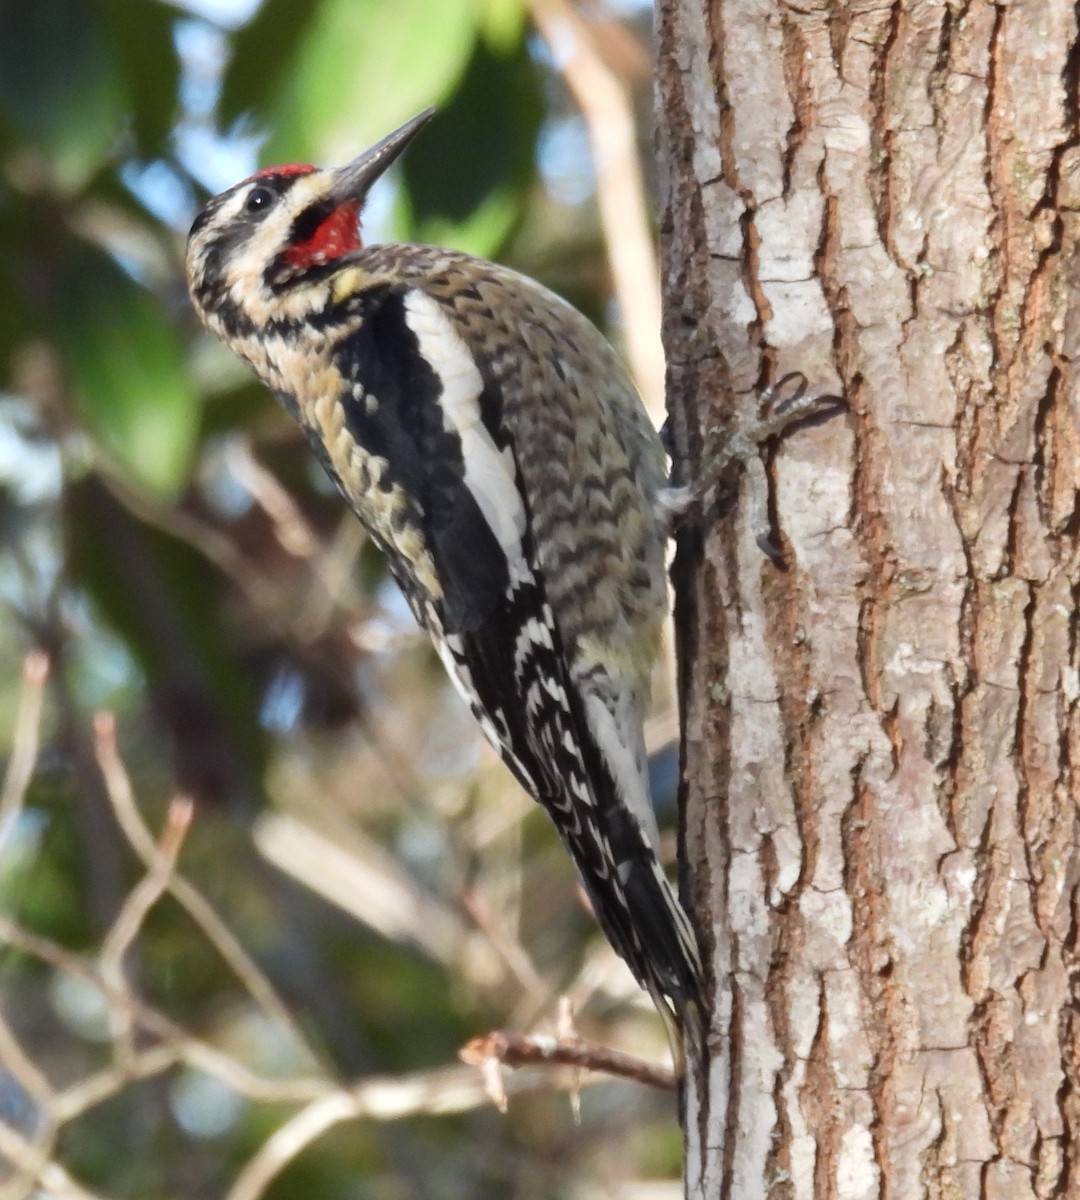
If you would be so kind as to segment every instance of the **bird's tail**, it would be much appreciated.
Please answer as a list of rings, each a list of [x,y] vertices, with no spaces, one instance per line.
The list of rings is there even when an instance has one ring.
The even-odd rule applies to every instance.
[[[701,1009],[704,996],[703,974],[696,933],[687,914],[631,811],[621,799],[596,796],[598,778],[593,774],[595,807],[589,814],[591,829],[577,824],[559,829],[571,852],[598,921],[616,952],[623,958],[640,984],[648,991],[670,1030],[672,1019],[680,1023],[685,1008]],[[602,773],[599,780],[611,782],[607,772]],[[605,847],[601,856],[597,856],[597,847]],[[548,806],[550,811],[558,811],[560,806]]]

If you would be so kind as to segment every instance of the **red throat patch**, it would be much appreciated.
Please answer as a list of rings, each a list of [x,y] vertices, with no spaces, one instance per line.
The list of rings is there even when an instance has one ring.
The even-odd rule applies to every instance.
[[[286,253],[286,259],[292,267],[305,268],[330,262],[351,251],[360,249],[359,219],[360,201],[347,201],[336,208],[321,222],[310,237],[291,246]]]

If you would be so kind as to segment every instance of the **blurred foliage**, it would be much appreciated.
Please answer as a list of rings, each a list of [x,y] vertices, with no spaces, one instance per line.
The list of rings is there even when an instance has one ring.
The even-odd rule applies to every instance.
[[[93,961],[142,872],[129,837],[122,835],[93,753],[93,712],[111,708],[140,808],[155,829],[178,788],[198,802],[180,865],[284,996],[295,1030],[269,1025],[205,933],[173,899],[152,908],[125,963],[136,992],[210,1045],[277,1078],[317,1070],[330,1079],[396,1074],[454,1063],[461,1042],[494,1027],[550,1022],[561,989],[578,998],[582,1030],[646,1055],[663,1053],[658,1024],[580,906],[571,869],[543,821],[482,744],[373,553],[318,472],[296,430],[245,371],[195,326],[181,278],[185,230],[203,198],[267,161],[342,161],[429,103],[440,112],[365,220],[369,234],[438,241],[507,260],[558,287],[595,314],[607,311],[606,274],[579,120],[520,0],[263,0],[262,4],[130,0],[0,0],[0,751],[11,751],[23,656],[39,646],[51,659],[38,764],[17,820],[0,823],[0,900],[6,913],[59,947]],[[672,1177],[678,1163],[670,1100],[613,1082],[585,1091],[580,1126],[561,1093],[514,1097],[506,1117],[486,1105],[457,1116],[350,1124],[324,1137],[270,1184],[267,1196],[516,1197],[621,1195],[638,1176]],[[225,1196],[237,1173],[297,1105],[258,1105],[185,1068],[129,1084],[64,1128],[63,1168],[99,1196]],[[0,1007],[27,1054],[57,1087],[111,1061],[100,993],[58,965],[0,950]],[[274,814],[299,819],[357,866],[351,885],[317,858],[307,889],[297,842],[268,862],[251,828],[271,833]],[[0,1117],[30,1135],[40,1114],[0,1056]],[[648,6],[621,3],[619,19],[647,38]]]

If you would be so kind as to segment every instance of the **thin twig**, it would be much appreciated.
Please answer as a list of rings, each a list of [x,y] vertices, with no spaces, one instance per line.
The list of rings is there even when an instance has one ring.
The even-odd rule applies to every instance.
[[[0,1200],[19,1200],[30,1193],[43,1165],[47,1162],[54,1148],[59,1125],[53,1106],[54,1092],[47,1078],[37,1065],[28,1057],[5,1019],[0,1014],[0,1063],[17,1085],[22,1088],[33,1107],[35,1121],[38,1125],[33,1145],[33,1159],[17,1165],[16,1173],[0,1185]]]
[[[159,1044],[137,1052],[125,1062],[115,1064],[82,1079],[56,1094],[49,1107],[56,1122],[62,1125],[81,1116],[94,1107],[110,1099],[132,1083],[160,1075],[184,1059],[182,1046],[177,1044]]]
[[[625,86],[598,53],[588,24],[568,0],[527,0],[533,22],[546,43],[587,125],[593,155],[598,208],[615,292],[626,334],[626,353],[633,375],[655,424],[664,418],[665,364],[660,332],[659,274],[636,136],[633,107]]]
[[[159,503],[126,480],[106,463],[98,462],[97,478],[116,501],[140,521],[190,546],[228,578],[259,607],[265,607],[264,596],[270,588],[269,579],[238,548],[230,538],[214,526],[193,516],[176,505]]]
[[[0,1154],[18,1167],[26,1179],[40,1184],[44,1193],[59,1200],[105,1200],[97,1193],[91,1192],[76,1181],[57,1163],[48,1159],[52,1149],[46,1145],[29,1141],[10,1125],[0,1122]],[[20,1184],[20,1191],[9,1191],[6,1186],[0,1192],[4,1200],[19,1200],[28,1195],[36,1195],[40,1193],[24,1191],[25,1181],[17,1179],[10,1182]]]
[[[48,1078],[38,1065],[27,1054],[2,1013],[0,1011],[0,1063],[8,1074],[32,1102],[37,1110],[44,1114],[51,1114],[55,1096],[54,1090]]]
[[[332,537],[312,561],[312,571],[323,586],[310,588],[293,622],[296,635],[301,642],[312,643],[328,629],[337,611],[355,612],[359,606],[354,599],[354,584],[356,564],[367,538],[364,526],[348,511],[339,522]],[[359,649],[363,649],[361,643],[366,636],[373,637],[374,622],[361,618],[349,622],[349,635]]]
[[[266,1017],[288,1032],[296,1044],[310,1061],[317,1062],[317,1056],[296,1021],[270,981],[223,922],[214,908],[189,880],[175,874],[169,881],[168,891],[189,914]],[[111,714],[101,713],[95,719],[96,757],[103,776],[108,797],[122,831],[143,864],[149,868],[156,853],[154,840],[138,809],[130,782],[117,748],[114,719]]]
[[[418,886],[398,862],[357,831],[351,833],[349,849],[304,822],[288,814],[268,813],[257,819],[254,834],[255,845],[266,860],[390,940],[416,945],[436,961],[452,966],[461,947],[470,939],[470,932],[454,911]]]
[[[113,497],[140,521],[190,546],[230,580],[260,618],[277,626],[281,625],[280,578],[264,570],[256,559],[245,554],[229,536],[217,527],[174,505],[159,504],[109,471],[107,464],[100,464],[99,478]],[[300,543],[308,550],[303,534],[294,524],[286,548],[293,552]],[[325,605],[332,613],[339,598],[335,591]],[[302,625],[291,628],[303,640],[310,636]],[[319,563],[312,568],[316,579],[323,582]],[[313,563],[313,554],[306,553],[300,557]],[[337,580],[331,579],[324,587],[333,589]],[[275,516],[270,515],[276,530],[281,531]],[[349,616],[352,610],[341,604]],[[321,588],[311,588],[315,595]],[[303,519],[297,508],[298,519]]]
[[[21,687],[15,724],[12,750],[0,795],[0,853],[14,826],[16,817],[23,804],[38,754],[44,690],[49,671],[49,657],[41,650],[30,653],[24,661]]]
[[[100,971],[103,979],[122,992],[129,990],[124,971],[124,958],[138,936],[151,910],[168,888],[173,877],[178,856],[193,816],[193,803],[189,797],[177,797],[171,802],[160,841],[156,844],[146,874],[128,894],[112,926],[104,938],[99,955]],[[109,1006],[115,1053],[123,1066],[134,1058],[130,1005]]]
[[[277,1176],[304,1150],[331,1128],[346,1121],[365,1119],[392,1121],[416,1115],[438,1115],[463,1112],[489,1104],[490,1096],[474,1070],[458,1067],[448,1067],[395,1078],[366,1080],[347,1090],[338,1090],[311,1103],[275,1131],[249,1161],[227,1194],[224,1200],[258,1200]],[[512,1091],[519,1092],[549,1086],[551,1080],[532,1076],[512,1082]]]
[[[134,1025],[161,1040],[130,1059],[79,1081],[53,1098],[52,1117],[61,1126],[122,1089],[128,1081],[153,1076],[179,1062],[212,1075],[241,1095],[258,1102],[300,1102],[305,1106],[270,1137],[243,1169],[224,1200],[257,1200],[282,1170],[323,1133],[346,1120],[392,1121],[411,1116],[456,1113],[483,1106],[492,1100],[491,1086],[470,1067],[450,1067],[393,1078],[372,1078],[345,1089],[322,1077],[273,1081],[254,1075],[234,1059],[192,1036],[124,988],[105,978],[91,963],[0,914],[0,939],[58,970],[86,981],[101,991],[108,1005],[126,1009]],[[14,1130],[0,1126],[0,1151],[31,1178],[74,1200],[98,1200],[48,1158],[52,1144],[34,1146]],[[499,1085],[502,1095],[558,1085],[577,1088],[576,1070],[626,1058],[608,1050],[575,1062],[572,1056],[540,1055],[533,1060],[547,1068],[542,1074],[524,1072]],[[571,1066],[575,1074],[560,1080],[551,1075],[552,1066]],[[636,1070],[604,1067],[611,1072],[644,1079],[640,1063]],[[176,857],[170,843],[162,847],[163,858]],[[500,1059],[510,1064],[514,1056],[511,1047]],[[493,1053],[485,1055],[489,1064],[499,1061]],[[167,874],[163,865],[159,870],[159,880]]]
[[[233,1058],[194,1036],[166,1016],[125,990],[111,985],[92,964],[0,914],[0,940],[59,971],[80,979],[101,991],[108,1005],[127,1007],[139,1028],[177,1049],[185,1065],[204,1072],[220,1080],[238,1093],[256,1102],[274,1103],[307,1102],[327,1094],[336,1086],[324,1077],[312,1076],[281,1080],[268,1079],[249,1070]]]
[[[538,1034],[521,1034],[508,1031],[494,1031],[468,1042],[461,1050],[460,1056],[464,1062],[479,1067],[490,1059],[508,1067],[547,1065],[582,1069],[634,1080],[658,1089],[672,1091],[675,1086],[674,1072],[665,1066],[639,1059],[608,1047],[578,1038],[569,1038]]]
[[[122,974],[122,959],[138,935],[151,909],[168,889],[175,870],[176,861],[193,816],[193,802],[189,797],[179,796],[170,803],[164,829],[146,874],[129,893],[115,921],[103,940],[100,956],[102,974],[107,979],[118,979]]]
[[[236,437],[228,439],[223,456],[225,465],[233,476],[265,512],[282,547],[297,558],[312,559],[319,549],[319,540],[292,497],[276,477],[257,460],[246,437]]]
[[[498,954],[521,987],[531,1006],[547,1006],[551,1001],[554,989],[542,977],[525,947],[498,918],[494,917],[481,892],[473,889],[466,889],[461,896],[462,907]]]
[[[260,1147],[241,1172],[226,1195],[225,1200],[258,1200],[277,1176],[305,1148],[330,1128],[355,1116],[355,1106],[347,1092],[336,1092],[312,1102],[274,1132]]]

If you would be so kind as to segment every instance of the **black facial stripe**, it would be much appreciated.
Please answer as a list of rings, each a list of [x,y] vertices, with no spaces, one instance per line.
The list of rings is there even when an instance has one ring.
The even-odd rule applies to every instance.
[[[218,212],[229,204],[237,193],[256,187],[263,189],[279,199],[287,194],[304,173],[296,173],[289,175],[278,175],[258,176],[245,180],[207,202],[195,217],[189,232],[189,239],[195,236],[206,227]],[[246,236],[253,223],[257,222],[275,206],[270,204],[252,213],[241,211],[230,223],[228,228],[222,231],[219,241],[232,245]]]
[[[196,215],[190,228],[188,235],[189,239],[195,236],[207,225],[218,206],[212,202],[205,205]]]
[[[324,201],[311,204],[306,208],[294,219],[288,239],[289,246],[307,242],[316,232],[325,219],[333,212],[333,204]]]

